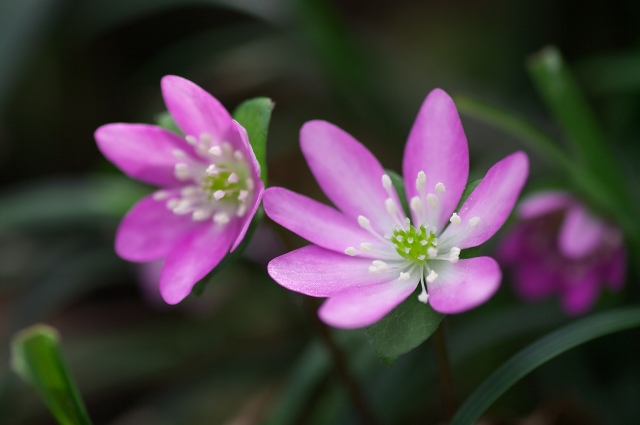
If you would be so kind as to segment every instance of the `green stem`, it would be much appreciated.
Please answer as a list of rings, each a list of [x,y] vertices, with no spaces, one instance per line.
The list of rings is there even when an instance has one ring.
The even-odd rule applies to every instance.
[[[443,327],[442,323],[435,332],[432,339],[434,343],[439,374],[440,383],[443,400],[443,407],[447,422],[452,418],[455,413],[457,404],[456,401],[452,375]]]

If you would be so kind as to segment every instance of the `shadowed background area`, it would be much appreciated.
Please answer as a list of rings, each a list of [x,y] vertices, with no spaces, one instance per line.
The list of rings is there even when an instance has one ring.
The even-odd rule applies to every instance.
[[[324,119],[340,126],[366,145],[387,168],[400,170],[403,146],[421,102],[432,88],[488,101],[526,118],[560,140],[564,137],[540,99],[524,63],[548,44],[558,47],[594,109],[626,182],[639,182],[640,92],[640,3],[632,0],[585,2],[574,0],[512,1],[310,0],[136,0],[116,2],[108,0],[5,0],[0,3],[0,313],[0,415],[4,424],[36,425],[53,423],[35,392],[8,370],[9,340],[18,329],[43,321],[60,330],[66,355],[95,424],[351,424],[358,417],[332,367],[328,350],[314,333],[309,304],[270,281],[265,264],[276,255],[306,242],[267,221],[242,258],[211,277],[203,294],[170,308],[157,295],[158,264],[138,265],[119,260],[113,251],[113,235],[124,212],[151,189],[126,178],[100,155],[92,135],[98,126],[112,122],[154,122],[163,109],[159,81],[166,74],[180,75],[202,86],[231,110],[245,99],[263,95],[275,101],[268,142],[269,182],[326,202],[304,161],[298,145],[299,129],[306,120]],[[640,414],[639,332],[635,330],[609,336],[580,347],[544,365],[508,392],[487,414],[486,424],[634,424]],[[555,300],[525,305],[515,297],[506,277],[497,295],[483,307],[445,321],[457,395],[463,401],[491,371],[532,340],[568,322]],[[433,348],[429,340],[388,368],[377,359],[362,331],[331,331],[373,409],[383,424],[436,423],[443,419]],[[561,185],[558,171],[511,135],[462,114],[471,155],[471,179],[481,178],[492,164],[514,150],[526,149],[533,163],[528,189]],[[638,302],[637,267],[633,266],[622,294],[603,293],[595,310]],[[501,234],[482,249],[490,254]],[[631,184],[634,200],[640,197],[640,185]]]

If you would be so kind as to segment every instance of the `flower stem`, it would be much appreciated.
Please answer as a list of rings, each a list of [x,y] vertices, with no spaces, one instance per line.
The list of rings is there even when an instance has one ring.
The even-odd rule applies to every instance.
[[[330,352],[332,358],[335,371],[345,387],[348,393],[356,413],[360,418],[361,423],[365,425],[379,425],[380,423],[371,409],[359,384],[351,374],[348,367],[345,355],[332,336],[329,327],[323,322],[319,318],[317,314],[318,300],[314,298],[305,296],[304,299],[305,310],[311,321],[313,328]]]
[[[445,337],[444,333],[443,324],[441,324],[433,335],[433,340],[435,348],[438,369],[441,389],[443,400],[443,406],[447,422],[452,418],[455,413],[457,404],[456,401],[450,364],[447,350]]]

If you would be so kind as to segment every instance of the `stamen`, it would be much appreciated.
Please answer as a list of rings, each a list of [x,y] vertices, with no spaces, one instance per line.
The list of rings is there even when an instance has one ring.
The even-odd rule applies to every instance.
[[[241,217],[246,213],[247,209],[247,208],[246,204],[242,204],[237,208],[236,212],[236,216]]]
[[[224,197],[226,193],[222,190],[218,190],[213,193],[213,197],[218,201]]]
[[[157,190],[152,196],[154,200],[158,201],[167,199],[169,197],[169,193],[167,191],[161,190]]]
[[[179,200],[173,209],[173,212],[178,215],[184,215],[190,212],[191,212],[191,204],[189,200],[183,199]]]
[[[426,184],[426,173],[425,175],[424,171],[420,171],[417,176],[416,183],[416,188],[419,190],[424,188]]]
[[[461,219],[457,213],[455,212],[454,212],[449,220],[453,226],[456,226],[460,224],[461,223]]]
[[[244,156],[242,152],[238,150],[235,150],[233,154],[234,158],[238,161],[240,161],[244,160]]]
[[[438,204],[438,200],[437,196],[431,193],[428,193],[426,199],[427,197],[427,203],[431,210],[437,208]]]
[[[429,296],[427,292],[425,287],[423,278],[420,279],[420,285],[421,283],[422,290],[418,297],[418,300],[423,303],[427,305]]]
[[[438,274],[433,270],[432,269],[427,277],[426,276],[426,281],[429,283],[431,283],[435,281],[438,276]]]
[[[195,146],[198,142],[198,141],[195,137],[191,135],[187,135],[185,138],[186,142],[190,145]]]
[[[176,149],[172,150],[172,155],[176,158],[186,158],[186,154],[183,150],[179,149]]]
[[[230,218],[228,214],[223,212],[219,212],[215,214],[213,218],[214,222],[220,225],[222,225],[227,224],[230,220]]]
[[[385,206],[387,211],[389,215],[394,216],[397,212],[397,207],[393,199],[388,197],[385,201]]]
[[[221,146],[213,146],[207,151],[211,154],[215,156],[221,156],[222,154],[222,149],[219,147]]]
[[[252,178],[247,178],[246,182],[246,186],[248,190],[253,190],[255,186],[254,181]]]
[[[385,189],[388,190],[392,187],[392,182],[390,176],[386,174],[383,174],[382,179],[382,184]]]
[[[211,135],[207,133],[204,133],[200,135],[200,142],[204,145],[208,147],[211,146],[212,141],[212,137]]]
[[[215,176],[219,174],[219,170],[217,168],[215,164],[210,164],[205,171],[205,173],[209,176]]]
[[[454,263],[458,262],[459,258],[460,250],[461,252],[460,248],[456,247],[452,247],[449,252],[448,257],[449,255],[449,260],[453,263]]]
[[[437,248],[429,248],[427,251],[427,253],[430,258],[434,258],[438,255],[438,251]]]
[[[345,249],[344,253],[350,256],[354,256],[357,255],[358,251],[353,247],[349,247]]]
[[[238,182],[239,180],[239,178],[237,174],[232,172],[229,176],[227,180],[229,183],[234,184]]]
[[[193,212],[192,216],[193,220],[198,221],[202,221],[207,219],[211,216],[211,212],[209,210],[203,209],[197,209]]]
[[[180,191],[181,196],[186,198],[190,197],[194,197],[199,191],[199,189],[195,186],[184,186]]]
[[[371,263],[380,270],[385,270],[389,268],[388,264],[380,260],[375,260]]]
[[[168,209],[172,210],[177,207],[178,203],[179,205],[180,200],[176,198],[174,198],[167,201],[166,206]]]
[[[371,243],[368,243],[364,242],[360,244],[361,249],[364,251],[371,251],[372,247]]]
[[[186,180],[190,178],[191,176],[191,171],[189,165],[185,163],[177,163],[176,165],[175,163],[174,173],[175,177],[180,180]]]
[[[435,186],[435,190],[438,194],[442,194],[446,192],[445,186],[442,182],[438,182]]]
[[[406,272],[400,272],[399,280],[404,281],[406,281],[410,279],[410,273]]]
[[[370,273],[375,274],[379,273],[380,271],[379,269],[372,265],[368,267],[368,269]]]
[[[241,190],[240,189],[239,194],[237,199],[240,201],[243,201],[247,199],[249,192],[246,190]]]
[[[479,224],[480,220],[480,217],[475,216],[469,220],[469,224],[471,227],[475,227]]]
[[[411,198],[410,205],[411,210],[417,215],[421,213],[423,209],[423,205],[422,200],[417,196],[415,196]]]
[[[363,228],[367,229],[371,228],[370,221],[370,220],[365,217],[361,215],[359,216],[358,217],[358,224]]]

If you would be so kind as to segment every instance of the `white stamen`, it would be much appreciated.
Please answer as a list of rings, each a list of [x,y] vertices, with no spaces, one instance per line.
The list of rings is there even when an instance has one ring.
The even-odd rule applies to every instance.
[[[220,145],[224,153],[229,154],[233,151],[232,147],[231,147],[230,143],[225,141],[226,142],[222,142]]]
[[[252,178],[247,178],[246,182],[246,186],[248,190],[253,190],[255,186],[254,181]]]
[[[195,186],[184,186],[180,191],[181,196],[186,198],[193,197],[199,192],[199,188]]]
[[[410,238],[407,238],[407,242],[410,244],[412,244],[414,240],[412,237],[408,237]]]
[[[188,144],[193,146],[197,144],[198,142],[198,141],[195,137],[191,135],[187,135],[185,138],[185,139]]]
[[[239,201],[243,201],[246,199],[247,199],[249,192],[246,190],[240,190],[239,192],[238,199]]]
[[[469,220],[469,224],[471,227],[475,227],[479,224],[480,220],[480,217],[475,216]]]
[[[422,254],[418,256],[418,260],[422,261],[426,259],[426,256],[423,254]]]
[[[358,224],[362,227],[366,229],[370,228],[370,220],[365,217],[361,215],[359,216],[358,217]]]
[[[211,212],[209,210],[203,209],[197,209],[193,212],[192,216],[193,220],[198,221],[202,221],[207,219],[211,216]]]
[[[244,156],[242,152],[238,150],[235,150],[233,154],[234,158],[238,161],[240,161],[244,160]]]
[[[185,163],[177,163],[176,165],[175,163],[174,173],[175,177],[180,180],[185,180],[190,178],[191,176],[191,171],[189,165]]]
[[[460,224],[461,223],[461,219],[457,213],[455,212],[454,212],[449,220],[453,226],[456,226]]]
[[[167,201],[166,206],[168,209],[172,210],[177,207],[180,201],[179,199],[175,198],[174,198]]]
[[[404,241],[404,237],[402,235],[398,235],[397,237],[396,235],[396,239],[398,242],[402,242]]]
[[[229,183],[233,184],[238,182],[239,180],[239,178],[237,174],[232,172],[229,176],[227,180]]]
[[[404,281],[406,281],[410,279],[410,273],[406,272],[400,272],[399,280]]]
[[[445,186],[442,182],[438,182],[435,186],[435,190],[438,194],[442,194],[446,192]]]
[[[390,176],[386,174],[385,173],[382,177],[382,184],[385,189],[389,190],[392,186],[392,182]]]
[[[217,169],[215,164],[210,164],[205,171],[205,173],[209,176],[214,176],[220,173],[219,172]]]
[[[186,154],[183,150],[179,149],[175,149],[172,151],[172,155],[176,158],[186,158]]]
[[[179,200],[173,209],[173,212],[178,215],[183,215],[187,214],[192,211],[191,207],[191,203],[188,201],[190,200],[183,199]]]
[[[429,296],[423,284],[422,291],[418,296],[418,300],[423,303],[427,305],[428,301]]]
[[[420,243],[420,245],[424,246],[428,244],[428,241],[424,240],[422,240],[418,243]]]
[[[456,247],[452,247],[449,252],[449,259],[452,263],[456,263],[459,260],[460,248]]]
[[[415,196],[411,198],[410,205],[411,210],[415,213],[418,214],[422,211],[423,207],[422,200],[417,196]]]
[[[370,273],[375,274],[379,273],[380,271],[379,269],[372,265],[368,267],[368,269]]]
[[[213,193],[213,197],[218,201],[224,197],[225,195],[225,191],[221,190],[218,190]]]
[[[391,198],[387,198],[385,201],[385,206],[387,211],[389,215],[393,216],[395,215],[397,211],[397,207],[393,199]]]
[[[204,133],[200,135],[200,142],[207,147],[211,146],[212,141],[212,137],[211,135],[207,133]]]
[[[379,260],[374,260],[371,264],[380,270],[385,270],[389,268],[388,264],[383,261]]]
[[[158,201],[167,199],[169,197],[169,193],[166,191],[162,190],[158,190],[152,195],[154,200],[156,200]]]
[[[237,208],[236,212],[236,216],[241,217],[243,217],[247,210],[247,208],[246,204],[242,204]]]
[[[419,190],[425,187],[426,183],[426,173],[425,175],[424,171],[420,171],[417,176],[416,183],[416,188]]]
[[[438,255],[438,251],[437,249],[432,247],[427,250],[427,253],[430,258],[434,258]]]
[[[429,274],[426,278],[427,282],[430,283],[434,282],[438,276],[438,274],[433,270],[431,270]]]
[[[354,256],[357,255],[358,251],[353,247],[349,247],[345,249],[344,253],[350,256]]]
[[[213,217],[214,222],[220,225],[222,225],[227,224],[230,220],[230,218],[228,214],[223,212],[217,212]]]
[[[371,251],[372,247],[371,243],[364,242],[360,244],[361,249],[364,251]]]
[[[409,247],[405,247],[407,248],[404,248],[404,252],[407,254],[410,252],[410,248]]]
[[[222,154],[222,149],[219,147],[221,146],[213,146],[207,151],[211,154],[215,156],[221,156]]]
[[[431,193],[428,193],[426,199],[427,197],[427,202],[428,206],[432,209],[434,209],[436,208],[438,204],[438,200],[437,196]]]

